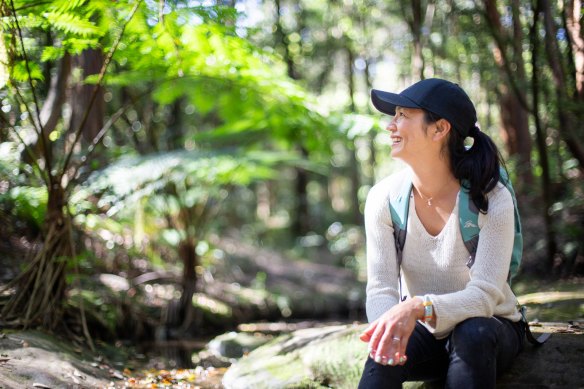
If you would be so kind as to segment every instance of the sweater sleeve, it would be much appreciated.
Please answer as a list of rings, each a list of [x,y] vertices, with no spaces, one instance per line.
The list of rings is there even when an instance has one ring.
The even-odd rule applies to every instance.
[[[470,270],[470,280],[464,289],[456,292],[439,295],[430,295],[434,307],[436,318],[434,326],[429,329],[437,334],[450,330],[458,323],[472,317],[488,317],[493,316],[495,309],[505,298],[503,293],[509,270],[514,239],[514,206],[510,192],[500,184],[489,195],[489,208],[487,214],[479,214],[479,223],[481,227],[478,246],[474,263]]]
[[[374,321],[393,306],[399,302],[398,279],[398,270],[393,229],[389,208],[390,188],[396,184],[389,177],[381,181],[370,190],[367,197],[364,214],[365,220],[367,269],[366,306],[367,317],[369,322]]]

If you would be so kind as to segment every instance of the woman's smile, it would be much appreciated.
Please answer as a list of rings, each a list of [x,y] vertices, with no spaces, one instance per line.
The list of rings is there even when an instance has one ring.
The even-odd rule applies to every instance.
[[[392,135],[391,137],[392,145],[393,146],[399,145],[402,141],[402,138],[399,136]]]

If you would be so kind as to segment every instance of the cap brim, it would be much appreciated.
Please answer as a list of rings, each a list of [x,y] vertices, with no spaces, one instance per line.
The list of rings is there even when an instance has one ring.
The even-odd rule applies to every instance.
[[[371,99],[373,104],[376,109],[383,113],[394,116],[396,112],[396,107],[398,106],[408,108],[421,108],[420,106],[409,99],[401,95],[374,89],[371,89]]]

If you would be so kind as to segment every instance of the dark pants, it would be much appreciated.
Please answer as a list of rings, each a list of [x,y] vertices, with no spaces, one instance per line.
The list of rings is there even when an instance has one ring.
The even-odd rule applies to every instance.
[[[401,384],[406,381],[440,381],[447,388],[459,389],[486,388],[495,388],[496,377],[510,366],[516,355],[522,350],[524,341],[524,328],[521,322],[515,323],[502,318],[494,317],[490,318],[472,318],[458,324],[448,337],[438,340],[422,325],[418,322],[406,348],[407,362],[402,366],[385,366],[377,363],[369,357],[366,362],[358,389],[382,389],[401,388]]]

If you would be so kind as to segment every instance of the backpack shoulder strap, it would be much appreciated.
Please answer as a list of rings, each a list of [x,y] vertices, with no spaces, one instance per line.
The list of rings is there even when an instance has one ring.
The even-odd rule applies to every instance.
[[[501,167],[500,174],[500,181],[508,190],[511,194],[514,206],[514,242],[512,254],[512,259],[510,265],[508,281],[511,285],[511,279],[518,271],[522,257],[523,249],[523,243],[522,230],[520,218],[516,196],[508,175],[505,169]]]
[[[398,270],[401,266],[403,251],[405,244],[410,197],[412,189],[412,183],[411,178],[408,174],[404,179],[402,186],[397,197],[389,200],[389,205],[392,222],[394,230],[394,235],[398,264]]]
[[[466,265],[470,268],[474,263],[476,253],[478,245],[480,229],[478,223],[478,216],[479,210],[471,199],[470,196],[467,183],[463,181],[458,195],[459,209],[459,222],[461,235],[465,246],[469,253],[469,258]]]

